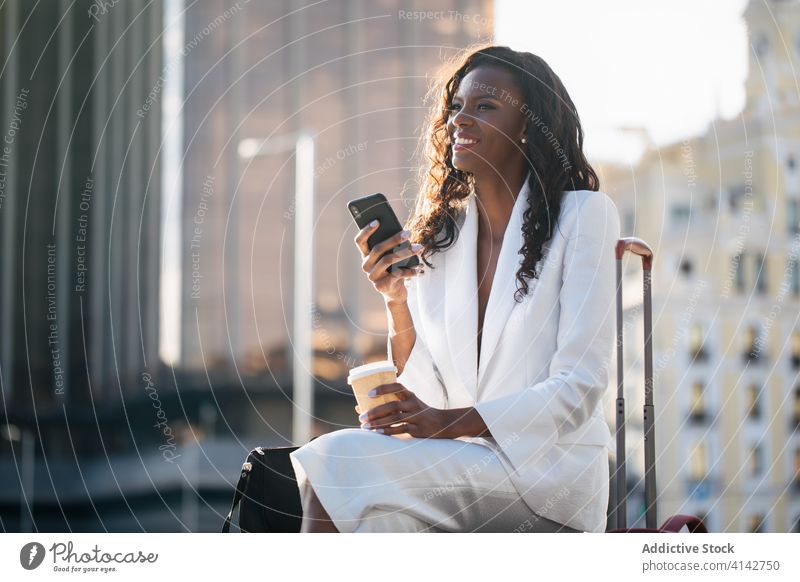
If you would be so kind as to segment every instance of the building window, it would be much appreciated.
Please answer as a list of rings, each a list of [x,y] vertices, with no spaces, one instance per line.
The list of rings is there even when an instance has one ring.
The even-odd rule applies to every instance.
[[[755,263],[756,283],[756,291],[761,294],[766,293],[767,287],[767,272],[766,274],[767,261],[766,257],[762,252],[754,256]]]
[[[734,273],[734,281],[737,291],[743,291],[745,287],[744,258],[745,258],[744,253],[739,253],[732,258],[732,269]]]
[[[705,361],[708,357],[707,349],[705,348],[703,327],[702,324],[696,322],[692,324],[690,331],[689,346],[689,352],[690,358],[694,361]]]
[[[696,381],[692,384],[691,391],[691,401],[690,405],[689,418],[692,422],[701,423],[705,421],[706,417],[706,413],[704,395],[704,386],[702,382]]]
[[[746,363],[754,363],[762,359],[763,353],[763,341],[760,337],[760,335],[755,326],[749,326],[746,331],[744,345],[745,350],[744,357]]]
[[[755,39],[754,45],[754,49],[756,54],[759,58],[763,58],[767,53],[770,47],[770,42],[768,36],[762,32],[757,35]]]
[[[689,467],[689,478],[694,482],[699,482],[705,479],[707,475],[707,455],[705,442],[696,442],[691,452]]]
[[[676,204],[671,207],[672,222],[674,226],[685,226],[689,222],[691,214],[691,210],[689,205],[681,204]]]
[[[789,271],[790,283],[790,289],[793,296],[796,297],[800,296],[800,274],[799,267],[797,259],[789,259],[789,263],[787,269]]]
[[[795,330],[792,334],[791,341],[791,364],[794,369],[800,368],[800,331]]]
[[[748,473],[751,478],[756,478],[762,475],[763,471],[763,448],[761,444],[756,444],[751,449],[749,457],[749,469]]]
[[[729,188],[728,192],[729,196],[729,203],[731,212],[736,213],[742,210],[745,205],[745,198],[747,190],[745,184],[738,184]]]
[[[800,490],[800,446],[795,448],[794,455],[794,470],[793,483],[795,490]]]
[[[689,277],[692,275],[693,268],[693,264],[690,258],[683,258],[680,263],[680,267],[679,268],[681,272],[684,276]]]
[[[747,416],[749,419],[756,420],[761,418],[761,404],[760,387],[754,384],[748,387],[747,392]]]
[[[633,235],[635,231],[635,216],[633,211],[626,211],[624,214],[624,227],[623,236]]]
[[[789,234],[797,234],[800,230],[800,216],[798,213],[800,200],[796,199],[789,199],[786,201],[787,211],[786,215],[787,225],[787,230]]]
[[[749,517],[748,524],[748,529],[749,533],[764,533],[764,516],[760,514],[754,514]]]
[[[791,430],[795,430],[800,428],[800,386],[795,388],[793,400],[793,404],[791,424]]]

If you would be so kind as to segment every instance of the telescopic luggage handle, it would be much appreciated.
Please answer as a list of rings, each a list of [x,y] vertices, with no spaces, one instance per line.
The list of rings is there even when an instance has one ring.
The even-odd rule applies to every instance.
[[[626,502],[628,493],[627,488],[625,458],[625,408],[623,384],[623,334],[622,281],[622,259],[627,250],[642,257],[645,358],[645,397],[644,410],[645,472],[646,528],[657,528],[656,482],[655,463],[653,384],[651,279],[653,251],[644,240],[634,237],[626,237],[618,240],[615,248],[616,260],[617,304],[617,385],[616,414],[616,506],[617,529],[627,528]]]

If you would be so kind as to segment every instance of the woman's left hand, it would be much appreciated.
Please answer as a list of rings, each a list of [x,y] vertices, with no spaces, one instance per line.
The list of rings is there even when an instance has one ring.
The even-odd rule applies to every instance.
[[[408,433],[411,437],[422,438],[450,438],[444,433],[450,424],[446,416],[447,411],[430,407],[409,390],[399,383],[391,383],[376,387],[376,396],[393,393],[400,399],[379,405],[360,415],[359,419],[362,423],[362,428],[381,431],[388,435]],[[364,425],[369,422],[369,426]]]

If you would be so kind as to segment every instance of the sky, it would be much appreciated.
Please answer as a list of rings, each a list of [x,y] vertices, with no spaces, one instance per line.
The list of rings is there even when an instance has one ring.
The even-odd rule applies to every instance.
[[[592,160],[631,163],[638,157],[644,143],[641,133],[625,128],[645,128],[654,144],[665,145],[703,132],[714,118],[731,119],[741,112],[745,102],[744,83],[747,73],[748,45],[743,14],[748,0],[558,0],[495,0],[495,42],[512,48],[531,52],[542,57],[563,81],[577,108],[585,134],[585,151]]]

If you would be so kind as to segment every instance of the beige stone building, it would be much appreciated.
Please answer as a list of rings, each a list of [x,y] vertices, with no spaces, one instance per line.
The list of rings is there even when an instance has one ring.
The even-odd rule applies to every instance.
[[[623,234],[641,236],[654,248],[653,289],[654,357],[657,467],[660,521],[675,513],[703,515],[714,532],[800,532],[800,270],[797,263],[800,252],[800,99],[796,72],[800,63],[800,4],[792,1],[751,1],[745,12],[750,47],[745,109],[733,119],[715,119],[702,134],[672,145],[648,148],[635,167],[600,166],[602,188],[614,198],[621,213]],[[641,417],[643,387],[640,267],[628,258],[626,269],[626,390],[630,420],[629,453],[637,479],[642,475]],[[613,427],[613,397],[609,397],[608,414]]]

